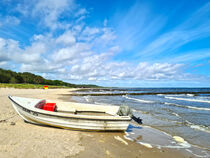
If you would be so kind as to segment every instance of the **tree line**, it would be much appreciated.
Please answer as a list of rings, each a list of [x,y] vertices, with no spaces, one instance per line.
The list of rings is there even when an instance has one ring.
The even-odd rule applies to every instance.
[[[14,83],[12,84],[20,83],[37,84],[48,85],[65,86],[75,88],[79,88],[84,87],[82,88],[87,88],[100,87],[96,85],[86,85],[80,84],[82,85],[73,84],[65,82],[58,80],[48,80],[44,78],[41,76],[33,74],[28,72],[22,72],[24,73],[17,72],[19,73],[9,70],[5,70],[1,68],[0,69],[0,83]]]

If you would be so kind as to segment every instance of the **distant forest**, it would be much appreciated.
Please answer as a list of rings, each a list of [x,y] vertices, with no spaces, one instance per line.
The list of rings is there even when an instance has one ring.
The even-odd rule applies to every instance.
[[[75,88],[95,88],[100,86],[94,85],[83,85],[73,84],[65,82],[58,80],[48,80],[38,75],[33,74],[28,72],[19,73],[9,70],[5,70],[0,68],[0,83],[14,83],[12,84],[18,83],[37,84],[46,85],[63,86]]]

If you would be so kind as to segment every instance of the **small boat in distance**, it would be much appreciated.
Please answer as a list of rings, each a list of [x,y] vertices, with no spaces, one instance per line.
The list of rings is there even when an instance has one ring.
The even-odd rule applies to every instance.
[[[8,96],[11,101],[13,106],[16,111],[25,121],[36,124],[53,126],[56,127],[71,129],[80,130],[106,131],[125,131],[128,127],[131,120],[131,116],[120,116],[118,113],[120,106],[101,105],[90,104],[86,104],[71,102],[57,102],[59,101],[53,102],[48,100],[27,98],[21,97],[12,96]]]

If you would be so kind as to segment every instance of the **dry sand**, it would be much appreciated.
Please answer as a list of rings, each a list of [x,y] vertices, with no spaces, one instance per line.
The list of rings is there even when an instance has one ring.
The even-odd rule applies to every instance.
[[[123,133],[93,132],[87,132],[67,130],[57,128],[34,125],[29,123],[25,123],[21,117],[17,115],[12,106],[8,98],[8,95],[12,95],[19,96],[35,98],[42,98],[54,100],[70,100],[70,96],[62,97],[62,94],[68,94],[74,89],[51,89],[47,90],[35,89],[23,89],[1,88],[0,91],[0,158],[9,158],[13,157],[24,158],[36,158],[48,157],[53,158],[74,157],[78,158],[85,157],[97,158],[112,157],[132,158],[133,157],[150,157],[148,158],[157,157],[165,158],[169,157],[173,158],[178,157],[193,157],[193,156],[175,149],[166,149],[148,148],[134,142],[124,139]]]

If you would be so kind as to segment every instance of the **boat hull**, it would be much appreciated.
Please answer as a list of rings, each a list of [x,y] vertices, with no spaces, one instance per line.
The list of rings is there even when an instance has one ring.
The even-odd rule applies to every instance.
[[[22,106],[10,98],[11,101],[14,108],[17,112],[25,121],[37,124],[44,125],[52,126],[61,128],[78,130],[82,130],[101,131],[125,131],[130,123],[130,119],[121,119],[123,120],[117,119],[104,119],[106,120],[100,119],[95,119],[80,117],[76,117],[70,116],[72,117],[54,115],[52,114],[41,113],[36,111],[33,111]]]

